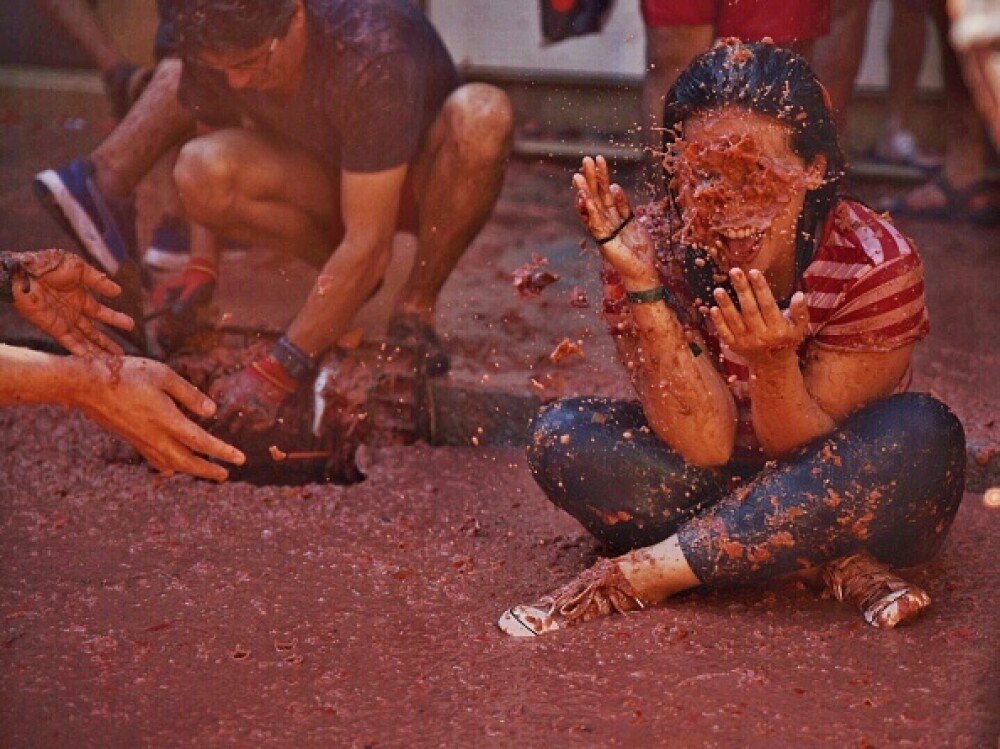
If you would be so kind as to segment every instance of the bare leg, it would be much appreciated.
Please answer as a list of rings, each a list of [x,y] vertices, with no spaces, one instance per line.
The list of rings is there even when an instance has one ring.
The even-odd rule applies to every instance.
[[[62,28],[74,38],[102,72],[106,73],[119,64],[127,61],[112,37],[102,24],[97,14],[85,0],[36,0],[37,5]]]
[[[684,590],[699,586],[701,582],[690,567],[681,550],[677,535],[673,535],[662,542],[625,555],[616,560],[624,575],[644,600],[651,603],[659,602]]]
[[[917,7],[913,0],[894,0],[892,25],[888,43],[889,75],[888,105],[889,113],[885,129],[898,131],[909,130],[912,108],[916,97],[917,83],[924,56],[926,44],[926,25],[927,15],[925,9]]]
[[[813,66],[818,76],[830,93],[839,132],[846,137],[849,105],[864,49],[868,22],[869,0],[833,0],[833,15],[830,33],[813,44]]]
[[[503,183],[513,124],[513,114],[507,95],[493,86],[475,83],[462,86],[450,95],[428,136],[425,148],[415,163],[415,188],[420,211],[418,246],[414,266],[401,294],[399,308],[402,312],[417,314],[426,323],[431,323],[440,290],[460,258],[490,216]]]
[[[334,213],[338,204],[334,185],[312,155],[294,145],[278,142],[250,129],[225,129],[190,141],[182,148],[174,169],[174,175],[182,203],[190,218],[218,235],[275,248],[320,265],[327,259],[340,238],[335,225],[341,223]]]
[[[994,190],[981,185],[985,172],[987,145],[985,132],[965,84],[957,58],[948,41],[948,20],[943,0],[935,0],[930,13],[942,41],[942,50],[946,108],[948,113],[942,184],[929,181],[886,207],[899,212],[921,213],[929,211],[944,211],[950,219],[968,218],[972,220],[994,223],[1000,212],[1000,202]],[[949,197],[942,189],[943,185],[953,192]]]
[[[647,147],[657,150],[661,149],[662,137],[660,132],[665,96],[679,75],[695,57],[710,47],[714,33],[712,25],[698,25],[654,28],[646,26],[646,72],[643,84],[643,106],[646,118],[645,143]]]
[[[130,196],[138,183],[154,165],[162,155],[193,132],[194,118],[177,100],[177,92],[181,71],[181,61],[167,58],[159,64],[149,85],[127,115],[112,132],[90,155],[95,166],[95,182],[106,197],[122,199]]]

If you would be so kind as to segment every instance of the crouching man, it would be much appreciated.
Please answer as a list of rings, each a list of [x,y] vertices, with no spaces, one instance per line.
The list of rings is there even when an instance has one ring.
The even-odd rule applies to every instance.
[[[430,376],[448,371],[448,356],[432,327],[436,303],[443,284],[490,214],[502,184],[512,129],[512,110],[504,92],[484,84],[462,84],[443,43],[423,13],[407,0],[175,0],[173,19],[176,46],[184,62],[178,97],[199,121],[199,134],[182,148],[174,172],[184,206],[194,223],[191,263],[178,278],[159,288],[155,296],[167,331],[211,298],[218,276],[218,236],[294,254],[320,268],[317,280],[283,337],[270,353],[216,384],[220,420],[230,429],[265,430],[273,424],[280,407],[312,373],[317,359],[347,330],[356,312],[378,288],[390,262],[392,237],[397,230],[418,235],[417,257],[389,326],[388,337],[419,341],[426,354],[421,368]]]

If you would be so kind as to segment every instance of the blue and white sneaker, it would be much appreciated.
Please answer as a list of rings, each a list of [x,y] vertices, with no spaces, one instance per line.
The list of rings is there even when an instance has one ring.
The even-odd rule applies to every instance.
[[[60,169],[42,171],[34,177],[33,190],[42,204],[63,228],[78,241],[94,263],[110,277],[115,277],[124,260],[135,256],[135,209],[131,201],[114,201],[106,199],[93,180],[94,166],[90,159],[80,158]]]
[[[164,215],[160,223],[154,230],[150,243],[143,256],[143,265],[154,270],[166,272],[178,272],[184,269],[190,260],[191,237],[188,223],[179,217],[168,215]]]

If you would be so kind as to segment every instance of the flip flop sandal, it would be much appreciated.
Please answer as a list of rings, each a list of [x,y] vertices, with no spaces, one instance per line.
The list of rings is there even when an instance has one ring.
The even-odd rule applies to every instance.
[[[878,206],[880,210],[888,211],[892,217],[909,217],[923,220],[938,221],[953,223],[973,223],[979,225],[995,225],[1000,223],[1000,200],[988,204],[978,208],[971,207],[974,198],[985,193],[995,193],[994,189],[984,181],[979,181],[961,189],[954,187],[940,172],[933,175],[925,184],[932,184],[944,195],[945,201],[941,206],[921,207],[913,206],[909,201],[909,196],[913,191],[879,202]]]

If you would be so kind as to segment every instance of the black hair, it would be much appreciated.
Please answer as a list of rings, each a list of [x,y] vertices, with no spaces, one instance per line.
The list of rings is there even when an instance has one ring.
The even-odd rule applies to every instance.
[[[165,0],[163,4],[173,23],[179,47],[183,54],[190,55],[206,50],[220,52],[251,49],[271,38],[282,38],[287,35],[296,9],[296,0]]]
[[[824,223],[837,198],[845,164],[827,92],[805,59],[792,51],[769,42],[743,43],[735,39],[726,39],[696,58],[678,78],[666,96],[663,121],[664,152],[681,135],[683,123],[693,116],[726,107],[736,107],[773,118],[791,128],[791,148],[808,164],[821,154],[828,160],[822,187],[808,193],[798,222],[796,250],[796,278],[800,277],[812,259]],[[668,198],[676,206],[676,197],[672,192]]]

